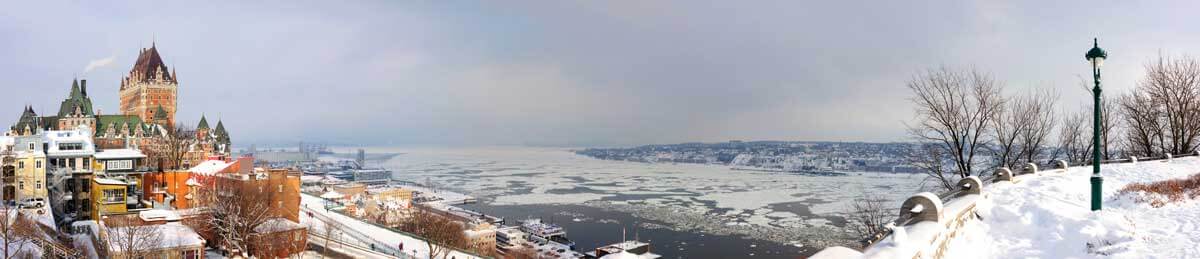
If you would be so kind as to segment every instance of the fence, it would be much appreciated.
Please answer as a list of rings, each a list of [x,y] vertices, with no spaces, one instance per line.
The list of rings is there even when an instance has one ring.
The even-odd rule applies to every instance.
[[[948,243],[957,236],[963,225],[976,217],[976,202],[985,196],[983,187],[1016,183],[1029,176],[1047,173],[1063,172],[1071,166],[1090,166],[1091,163],[1070,164],[1062,160],[1055,160],[1048,164],[1055,169],[1039,171],[1038,165],[1031,163],[1025,164],[1015,172],[1005,167],[997,169],[991,174],[982,177],[972,176],[962,179],[955,185],[955,189],[938,194],[927,192],[917,193],[903,202],[898,213],[899,217],[885,228],[886,232],[873,235],[871,240],[866,241],[862,253],[843,247],[825,248],[810,258],[816,259],[831,258],[840,258],[850,255],[864,256],[864,258],[943,258]],[[1125,159],[1103,160],[1099,164],[1130,163],[1157,161],[1169,161],[1174,158],[1192,156],[1200,156],[1200,150],[1193,153],[1140,159],[1135,156]],[[919,245],[913,246],[899,246],[900,242]]]

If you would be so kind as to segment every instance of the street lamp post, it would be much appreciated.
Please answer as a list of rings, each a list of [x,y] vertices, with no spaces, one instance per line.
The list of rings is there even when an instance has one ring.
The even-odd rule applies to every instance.
[[[1097,211],[1101,209],[1101,190],[1103,179],[1100,174],[1101,148],[1104,143],[1101,142],[1101,107],[1100,68],[1107,55],[1106,51],[1098,47],[1098,39],[1094,39],[1094,46],[1086,53],[1086,57],[1093,67],[1094,85],[1093,92],[1094,102],[1093,151],[1093,174],[1090,179],[1091,185],[1091,211]]]

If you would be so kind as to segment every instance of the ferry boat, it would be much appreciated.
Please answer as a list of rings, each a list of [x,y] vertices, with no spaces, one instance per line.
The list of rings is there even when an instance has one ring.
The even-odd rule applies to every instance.
[[[542,245],[552,242],[560,244],[570,248],[570,250],[574,250],[576,244],[567,238],[565,229],[555,224],[549,223],[545,223],[540,219],[529,219],[521,222],[520,230],[528,234],[527,239],[537,244]]]

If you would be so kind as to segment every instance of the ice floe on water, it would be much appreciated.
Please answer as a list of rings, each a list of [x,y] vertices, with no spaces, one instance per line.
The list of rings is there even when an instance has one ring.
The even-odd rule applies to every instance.
[[[786,244],[813,246],[814,240],[836,236],[843,221],[840,214],[851,200],[863,197],[863,193],[887,193],[893,195],[885,197],[897,203],[920,188],[922,175],[878,173],[854,173],[844,176],[816,176],[777,172],[737,171],[718,165],[674,164],[654,164],[599,160],[576,155],[566,149],[509,147],[495,148],[393,149],[371,150],[375,152],[404,152],[383,165],[394,171],[396,179],[418,183],[430,182],[442,188],[465,192],[494,205],[576,204],[631,213],[637,217],[663,223],[662,227],[683,231],[722,235],[739,235]],[[573,219],[588,220],[582,215],[570,215]]]

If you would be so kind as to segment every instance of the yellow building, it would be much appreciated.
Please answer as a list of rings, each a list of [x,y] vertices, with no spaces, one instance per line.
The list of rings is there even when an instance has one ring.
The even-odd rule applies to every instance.
[[[413,190],[406,189],[400,188],[396,188],[392,189],[389,189],[382,191],[377,194],[377,198],[380,200],[409,201],[413,200]]]
[[[127,187],[127,183],[119,180],[111,179],[97,178],[92,180],[92,187],[91,196],[93,207],[91,215],[92,219],[100,219],[102,215],[115,214],[124,214],[128,212],[126,191]]]
[[[467,246],[472,250],[484,254],[489,254],[495,250],[497,241],[496,238],[497,227],[488,223],[485,222],[477,224],[471,228],[463,231],[467,241]]]
[[[46,178],[46,170],[47,166],[46,157],[43,148],[41,135],[29,135],[15,137],[16,142],[14,146],[15,154],[15,182],[12,186],[15,191],[15,197],[16,201],[23,203],[27,206],[32,206],[45,205],[47,197]]]

